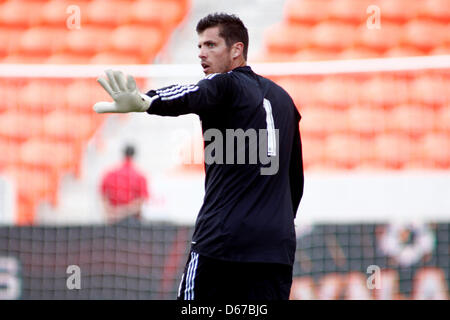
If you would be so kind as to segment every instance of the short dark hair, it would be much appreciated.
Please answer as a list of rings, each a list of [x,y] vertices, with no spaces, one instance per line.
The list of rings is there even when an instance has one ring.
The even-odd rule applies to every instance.
[[[244,46],[243,54],[246,61],[247,59],[247,54],[248,50],[249,38],[247,29],[241,20],[236,15],[223,13],[212,13],[201,19],[198,23],[196,29],[197,33],[201,33],[207,29],[218,26],[219,28],[219,36],[224,38],[226,45],[230,47],[237,42],[242,42]]]
[[[134,146],[130,145],[126,145],[123,152],[124,152],[124,156],[127,158],[131,158],[134,157],[135,153],[135,149]]]

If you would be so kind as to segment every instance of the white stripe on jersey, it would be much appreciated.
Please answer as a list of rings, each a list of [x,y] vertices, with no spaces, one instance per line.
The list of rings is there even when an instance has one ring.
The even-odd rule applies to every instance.
[[[181,87],[181,85],[174,85],[161,89],[157,89],[156,92],[159,93],[164,93],[172,91],[177,89]]]
[[[191,84],[193,85],[174,85],[170,87],[163,89],[159,89],[155,91],[158,93],[166,94],[170,94],[172,93],[183,89],[184,88],[194,87],[195,85]]]
[[[171,100],[176,99],[183,96],[188,93],[197,91],[199,88],[200,87],[196,86],[195,87],[185,90],[175,95],[164,97],[161,98],[161,100]]]
[[[196,270],[198,263],[198,259],[199,255],[197,253],[193,252],[191,254],[191,260],[189,263],[186,280],[185,296],[184,297],[185,300],[194,300],[194,287],[195,281],[194,283],[195,278]]]
[[[176,99],[183,96],[188,93],[197,91],[200,88],[196,85],[191,85],[193,84],[189,85],[172,85],[172,86],[161,89],[156,90],[156,92],[160,97],[162,101]],[[204,79],[210,80],[220,73],[212,73],[214,74],[207,75]]]
[[[196,87],[195,85],[190,85],[188,86],[181,86],[170,91],[164,92],[156,92],[161,96],[165,96],[169,97],[170,96],[175,95],[185,90],[187,90],[192,89]]]

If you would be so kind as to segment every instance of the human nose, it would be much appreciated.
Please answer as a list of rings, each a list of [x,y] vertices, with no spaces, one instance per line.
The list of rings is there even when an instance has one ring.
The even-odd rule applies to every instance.
[[[206,54],[204,49],[203,48],[202,46],[200,49],[199,47],[199,52],[198,56],[201,60],[202,59],[206,58]]]

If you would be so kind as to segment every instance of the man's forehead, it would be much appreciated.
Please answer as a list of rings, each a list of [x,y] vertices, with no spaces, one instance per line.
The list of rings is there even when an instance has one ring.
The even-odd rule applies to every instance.
[[[198,34],[199,39],[199,43],[201,43],[209,41],[213,41],[217,42],[223,40],[224,42],[224,39],[223,38],[219,36],[220,30],[218,26],[213,27],[209,28],[206,29],[202,32]]]

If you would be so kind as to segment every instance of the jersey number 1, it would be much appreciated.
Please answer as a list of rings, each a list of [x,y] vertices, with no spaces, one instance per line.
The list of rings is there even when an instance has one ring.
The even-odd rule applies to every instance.
[[[267,133],[268,135],[268,156],[276,156],[276,142],[275,129],[273,117],[272,113],[272,109],[270,101],[264,98],[263,104],[266,112]]]

